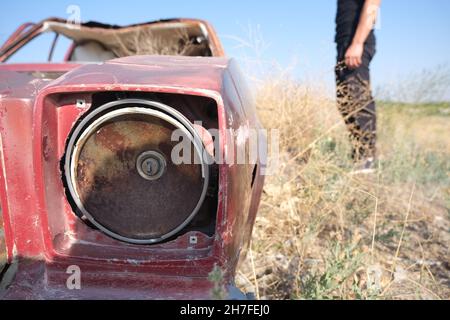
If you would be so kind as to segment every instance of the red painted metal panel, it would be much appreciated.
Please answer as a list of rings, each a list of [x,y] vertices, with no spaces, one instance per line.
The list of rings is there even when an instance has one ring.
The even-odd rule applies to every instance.
[[[80,298],[121,297],[166,298],[207,298],[211,286],[206,278],[216,264],[224,270],[224,282],[231,283],[241,250],[249,240],[262,188],[263,177],[258,175],[252,188],[251,182],[254,164],[219,165],[219,181],[216,235],[210,238],[201,233],[188,233],[166,243],[149,246],[139,246],[116,241],[82,223],[74,214],[65,195],[59,164],[64,153],[66,140],[74,124],[91,106],[92,94],[96,92],[157,92],[208,97],[214,100],[217,108],[221,153],[229,153],[239,144],[248,143],[248,137],[236,142],[236,136],[227,134],[227,130],[258,129],[260,125],[253,113],[255,106],[249,105],[239,84],[240,78],[231,60],[220,58],[152,57],[141,56],[118,59],[102,64],[83,65],[78,67],[61,65],[59,71],[73,69],[54,81],[34,79],[32,75],[16,72],[13,65],[0,72],[0,131],[2,136],[3,172],[0,191],[6,221],[10,228],[6,235],[8,247],[20,261],[15,281],[4,298],[44,298],[71,297]],[[71,265],[79,265],[83,273],[83,283],[86,289],[79,292],[65,290],[66,268]],[[191,235],[199,237],[195,247],[188,243]],[[86,103],[83,109],[76,105],[76,99],[84,99]],[[27,287],[31,278],[38,283],[32,288]],[[39,69],[45,72],[47,65],[40,65]],[[17,70],[24,71],[26,67],[17,65]],[[48,69],[56,67],[48,65]]]

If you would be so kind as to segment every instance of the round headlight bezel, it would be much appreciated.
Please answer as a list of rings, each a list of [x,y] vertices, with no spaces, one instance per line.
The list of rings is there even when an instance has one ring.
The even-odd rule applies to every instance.
[[[174,108],[158,102],[140,99],[125,99],[107,103],[87,113],[79,123],[74,128],[69,138],[66,148],[64,163],[64,175],[67,189],[70,196],[77,209],[87,220],[104,233],[113,238],[127,243],[136,244],[156,244],[167,240],[180,233],[194,218],[199,211],[206,197],[209,183],[209,167],[210,159],[204,159],[209,155],[200,136],[192,124],[187,118]],[[201,195],[194,209],[191,213],[180,225],[164,235],[157,238],[143,239],[126,237],[109,229],[97,221],[93,215],[87,210],[81,200],[76,181],[76,166],[77,158],[85,142],[95,131],[99,127],[104,123],[116,117],[122,116],[127,114],[134,115],[139,114],[156,117],[168,122],[181,131],[190,139],[201,162],[201,168],[203,180],[203,186],[201,191]]]

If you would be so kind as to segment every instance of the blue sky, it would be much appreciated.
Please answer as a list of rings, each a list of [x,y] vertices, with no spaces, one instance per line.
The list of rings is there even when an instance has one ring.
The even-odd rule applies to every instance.
[[[294,77],[319,79],[328,84],[333,83],[333,68],[335,57],[335,46],[333,42],[336,0],[280,0],[276,1],[262,0],[233,0],[225,1],[177,0],[115,1],[98,0],[18,1],[4,1],[0,15],[0,43],[23,21],[37,21],[52,16],[67,17],[66,8],[72,4],[80,6],[82,21],[95,20],[102,22],[120,24],[130,24],[163,18],[180,17],[202,18],[211,21],[223,42],[227,55],[239,58],[244,69],[256,70],[261,64],[253,65],[253,60],[266,62],[272,71],[275,60],[281,70],[289,70]],[[375,86],[381,86],[418,73],[422,70],[441,68],[450,65],[450,0],[383,0],[379,28],[376,32],[378,43],[377,53],[372,66],[372,77]]]

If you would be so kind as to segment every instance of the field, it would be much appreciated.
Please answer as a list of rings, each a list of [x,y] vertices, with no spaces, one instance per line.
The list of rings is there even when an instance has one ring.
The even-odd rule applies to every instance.
[[[436,104],[402,104],[378,102],[379,130],[378,142],[379,158],[377,173],[369,175],[353,175],[346,129],[333,101],[317,88],[313,88],[290,81],[272,81],[260,88],[256,96],[259,116],[265,127],[280,130],[280,165],[277,175],[267,176],[261,204],[253,234],[253,240],[237,273],[237,285],[245,291],[253,291],[258,299],[450,299],[450,103]],[[2,232],[0,228],[0,270],[4,262]]]
[[[242,290],[255,292],[257,298],[264,299],[450,299],[450,104],[402,104],[378,102],[378,143],[379,157],[377,173],[367,175],[353,175],[347,133],[333,100],[328,98],[317,89],[282,80],[265,84],[258,90],[257,101],[259,116],[265,127],[278,129],[280,134],[280,165],[279,174],[267,177],[262,200],[251,244],[237,274],[237,284]]]

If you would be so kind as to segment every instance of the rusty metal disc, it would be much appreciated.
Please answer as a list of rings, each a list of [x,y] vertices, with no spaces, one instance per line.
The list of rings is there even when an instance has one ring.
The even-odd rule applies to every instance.
[[[110,236],[122,241],[139,244],[150,244],[163,241],[179,233],[195,217],[205,198],[209,180],[209,168],[204,158],[204,146],[197,132],[186,118],[173,108],[160,103],[137,99],[128,99],[109,103],[90,112],[74,129],[67,146],[65,165],[65,175],[69,193],[78,209],[91,223]],[[190,143],[191,154],[189,163],[178,164],[172,160],[172,150],[180,141],[172,141],[172,133],[177,129],[178,135]]]

